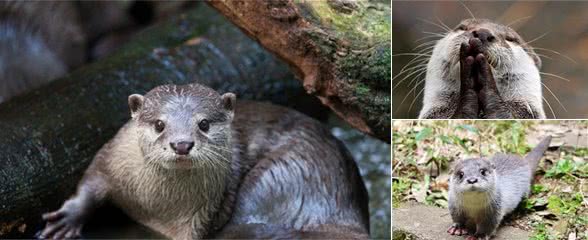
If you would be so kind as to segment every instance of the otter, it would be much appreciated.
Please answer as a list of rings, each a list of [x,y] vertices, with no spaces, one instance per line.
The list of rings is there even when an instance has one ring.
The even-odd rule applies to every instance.
[[[119,207],[134,220],[170,238],[177,239],[220,237],[218,238],[295,238],[310,237],[333,238],[368,238],[369,230],[367,192],[356,165],[349,152],[321,123],[296,111],[266,103],[247,101],[237,101],[233,93],[220,94],[208,87],[197,84],[158,86],[144,95],[134,94],[127,98],[132,117],[107,144],[99,150],[79,183],[76,193],[57,210],[41,216],[47,223],[37,237],[54,239],[79,237],[84,223],[101,203],[108,201]]]
[[[452,235],[459,235],[470,234],[467,240],[484,239],[489,239],[495,232],[505,215],[509,214],[517,207],[521,200],[529,194],[535,170],[544,153],[547,149],[551,140],[551,136],[547,136],[528,154],[523,159],[515,155],[497,154],[490,158],[468,159],[457,162],[451,171],[448,203],[451,216],[454,223],[447,231]]]
[[[466,19],[436,43],[427,64],[423,103],[419,118],[486,118],[490,119],[519,118],[545,118],[542,102],[542,88],[540,74],[541,60],[531,47],[512,28],[484,19]]]

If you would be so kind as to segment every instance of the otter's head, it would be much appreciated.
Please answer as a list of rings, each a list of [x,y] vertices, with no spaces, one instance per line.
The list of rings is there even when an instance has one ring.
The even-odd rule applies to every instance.
[[[468,43],[472,38],[476,38],[480,40],[482,44],[479,50],[486,54],[495,76],[499,78],[505,74],[519,71],[539,76],[539,70],[541,66],[541,60],[529,45],[512,28],[484,19],[465,19],[452,30],[448,32],[442,39],[438,41],[432,53],[431,60],[436,62],[442,65],[444,69],[449,69],[447,73],[459,77],[459,59],[460,47],[462,43]]]
[[[195,84],[187,85],[165,85],[157,87],[150,91],[144,96],[137,94],[130,95],[128,99],[132,117],[138,132],[140,147],[145,161],[149,164],[156,164],[169,169],[184,169],[197,168],[201,166],[214,166],[228,169],[231,159],[231,123],[233,118],[236,99],[234,93],[226,93],[221,96],[215,91],[207,87]]]
[[[469,159],[460,161],[454,165],[451,171],[450,179],[452,191],[461,193],[468,192],[484,192],[491,191],[494,189],[496,178],[496,167],[487,159],[481,158],[479,159]]]

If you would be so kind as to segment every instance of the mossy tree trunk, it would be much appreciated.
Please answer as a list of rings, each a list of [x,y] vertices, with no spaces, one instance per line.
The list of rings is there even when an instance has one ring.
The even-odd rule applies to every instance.
[[[276,103],[290,106],[302,111],[323,107],[318,100],[306,94],[287,67],[206,4],[200,4],[196,9],[145,31],[115,55],[80,69],[37,90],[15,98],[0,105],[0,238],[31,237],[33,233],[41,227],[40,214],[58,208],[73,192],[82,174],[99,148],[130,118],[127,102],[128,95],[135,93],[144,93],[154,87],[163,84],[181,84],[200,82],[223,92],[235,92],[239,99],[269,100]],[[316,112],[326,112],[324,108]]]
[[[390,5],[375,1],[328,0],[324,1],[283,0],[277,1],[254,0],[232,1],[212,1],[207,2],[219,11],[263,46],[287,62],[292,68],[307,92],[318,97],[324,105],[328,106],[342,118],[356,128],[389,143],[391,135],[390,128],[390,86],[391,78],[390,65],[391,61],[390,36]]]

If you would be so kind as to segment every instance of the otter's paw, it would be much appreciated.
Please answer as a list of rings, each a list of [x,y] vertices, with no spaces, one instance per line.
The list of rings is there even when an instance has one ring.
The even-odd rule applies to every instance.
[[[453,224],[447,231],[448,233],[452,235],[456,235],[460,236],[465,235],[468,233],[466,229],[461,227],[456,224]]]
[[[477,54],[486,52],[485,51],[484,46],[482,42],[479,38],[470,38],[468,41],[468,43],[470,47],[468,54],[468,56],[470,56],[475,57]]]
[[[497,91],[497,87],[495,79],[494,80],[491,68],[491,67],[486,56],[485,55],[480,53],[475,57],[475,61],[479,68],[478,76],[477,80],[479,81],[475,82],[483,89],[487,89],[498,92]]]
[[[72,211],[68,211],[65,205],[63,207],[56,211],[44,214],[42,215],[43,220],[47,222],[46,227],[35,235],[39,239],[72,239],[81,237],[81,231],[83,224],[81,220],[81,217]]]

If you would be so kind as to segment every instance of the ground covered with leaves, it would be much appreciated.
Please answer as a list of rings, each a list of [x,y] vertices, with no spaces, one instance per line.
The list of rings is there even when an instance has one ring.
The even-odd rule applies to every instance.
[[[401,202],[414,201],[428,205],[447,208],[449,169],[452,162],[463,158],[489,156],[499,152],[523,155],[527,154],[545,135],[552,135],[553,139],[536,172],[531,195],[520,204],[518,209],[505,219],[502,224],[516,227],[532,232],[532,239],[588,239],[588,188],[587,184],[588,174],[588,121],[393,121],[393,172],[392,195],[393,207],[398,207]]]

